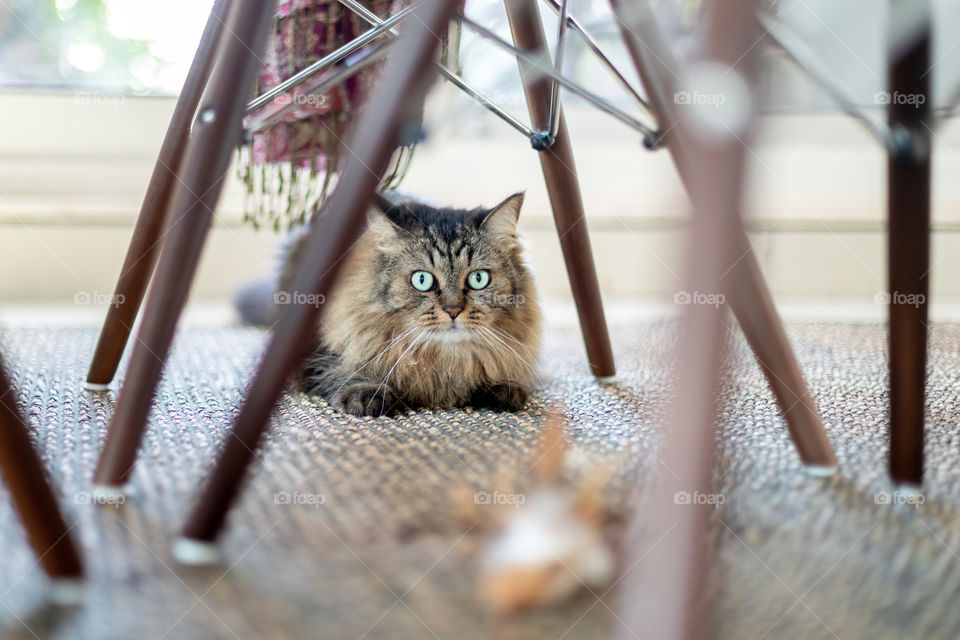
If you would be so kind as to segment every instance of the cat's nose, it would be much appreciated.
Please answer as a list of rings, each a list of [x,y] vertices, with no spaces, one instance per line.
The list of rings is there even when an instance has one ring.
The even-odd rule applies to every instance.
[[[452,320],[455,320],[458,315],[462,312],[462,307],[456,306],[448,305],[443,307],[443,311],[444,311],[450,316]]]

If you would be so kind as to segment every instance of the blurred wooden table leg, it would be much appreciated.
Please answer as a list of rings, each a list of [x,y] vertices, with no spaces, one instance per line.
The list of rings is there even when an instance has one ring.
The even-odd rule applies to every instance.
[[[739,215],[736,220],[735,239],[737,246],[734,261],[723,270],[730,282],[729,303],[772,389],[802,461],[817,473],[831,473],[836,466],[836,457],[819,415],[814,398],[804,378],[755,255],[751,248]],[[619,10],[631,18],[634,29],[628,29],[622,19],[620,24],[625,43],[636,67],[674,164],[688,194],[692,191],[691,155],[675,138],[677,78],[681,77],[681,70],[657,23],[648,3],[644,0],[637,0]]]
[[[713,497],[713,447],[726,306],[693,303],[684,308],[678,354],[679,380],[663,456],[664,471],[654,492],[652,509],[633,511],[627,543],[626,574],[621,582],[618,638],[656,638],[660,640],[678,640],[696,637],[700,629],[700,590],[711,558],[706,548],[707,524],[714,507],[697,496]],[[709,19],[704,61],[690,66],[690,91],[716,92],[724,97],[725,109],[712,111],[689,104],[678,106],[676,124],[669,133],[682,161],[695,213],[692,220],[685,284],[689,290],[724,297],[730,292],[730,280],[722,276],[739,256],[740,201],[753,105],[749,85],[753,78],[753,56],[748,55],[756,35],[752,3],[747,0],[716,2],[707,7]],[[640,68],[639,49],[649,42],[652,14],[639,8],[646,3],[613,0],[629,50]],[[651,537],[651,521],[660,523]]]

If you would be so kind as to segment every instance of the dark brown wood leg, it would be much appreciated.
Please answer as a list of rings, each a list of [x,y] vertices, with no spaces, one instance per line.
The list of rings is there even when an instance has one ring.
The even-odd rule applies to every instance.
[[[735,234],[737,249],[732,264],[722,270],[730,281],[730,305],[763,371],[779,405],[799,454],[804,463],[818,472],[829,472],[836,466],[836,457],[820,418],[815,402],[794,354],[755,255],[750,246],[741,218],[737,216]],[[646,2],[637,1],[633,10],[633,18],[642,30],[642,43],[623,27],[624,39],[650,100],[651,106],[678,174],[688,193],[692,190],[689,152],[673,140],[672,132],[676,122],[675,79],[681,76],[681,71]]]
[[[804,378],[757,261],[744,231],[741,227],[736,230],[738,247],[735,256],[741,256],[733,270],[730,286],[730,305],[778,403],[801,460],[813,471],[824,474],[834,473],[837,463],[835,453],[821,421],[815,400]]]
[[[697,500],[696,495],[715,496],[712,455],[717,394],[721,366],[725,305],[689,304],[683,315],[678,363],[680,375],[662,462],[671,472],[663,474],[654,496],[654,513],[637,508],[632,515],[626,547],[626,574],[622,580],[620,616],[624,624],[619,626],[616,638],[658,638],[676,640],[698,637],[700,587],[710,560],[705,537],[713,508],[709,502]],[[695,109],[678,107],[668,143],[683,160],[686,184],[695,209],[690,238],[686,284],[688,290],[728,296],[733,282],[722,276],[736,260],[741,244],[740,196],[743,182],[746,148],[750,138],[750,121],[717,117],[717,121],[707,121]],[[714,63],[712,86],[723,94],[726,102],[742,101],[745,114],[752,111],[750,92],[742,90],[753,78],[753,59],[748,54],[756,36],[752,2],[714,2],[707,33],[706,58]],[[620,21],[626,45],[638,67],[643,67],[642,47],[649,42],[648,31],[659,33],[651,13],[638,10],[639,1],[612,1]],[[649,538],[650,522],[660,523],[660,538]]]
[[[217,44],[223,31],[223,23],[230,0],[218,0],[211,11],[192,64],[178,99],[145,195],[115,290],[113,302],[109,307],[89,369],[86,385],[89,390],[105,390],[114,377],[155,266],[170,195],[174,190],[178,169],[189,135],[189,128],[211,69]]]
[[[82,562],[58,506],[57,501],[47,482],[41,461],[31,443],[25,421],[17,405],[16,393],[4,368],[0,362],[0,473],[12,497],[14,505],[21,518],[26,531],[28,540],[46,573],[54,579],[81,579],[84,574]]]
[[[316,225],[311,233],[294,285],[294,290],[327,296],[335,282],[344,257],[364,228],[364,213],[398,139],[398,132],[405,115],[413,113],[422,102],[430,67],[429,61],[438,43],[434,34],[442,31],[457,7],[459,0],[423,0],[371,96],[367,108],[355,126],[346,144],[350,150],[339,182],[328,200],[322,225]],[[268,419],[289,378],[304,356],[316,325],[318,310],[312,305],[287,305],[283,309],[269,345],[232,432],[226,439],[219,460],[193,510],[174,551],[182,562],[199,563],[212,561],[210,543],[219,535],[231,506],[238,494],[243,476],[266,428]]]
[[[155,280],[149,294],[143,320],[132,354],[124,386],[120,393],[94,479],[103,491],[119,491],[132,470],[154,395],[212,220],[232,151],[240,136],[244,102],[252,86],[271,23],[273,3],[256,0],[234,0],[224,24],[231,37],[224,37],[216,55],[217,61],[201,99],[171,200],[171,208],[167,226],[167,239],[160,256]]]
[[[616,373],[614,360],[605,317],[571,145],[563,113],[560,108],[558,132],[551,146],[539,152],[540,159],[570,283],[578,313],[592,373],[599,378],[612,378]],[[520,49],[538,53],[547,51],[543,28],[535,0],[505,0],[506,7],[515,44]],[[548,131],[552,83],[547,77],[524,83],[529,113],[535,130]],[[519,61],[522,74],[527,66],[523,61]]]
[[[891,53],[889,121],[891,140],[888,163],[888,236],[889,338],[891,429],[890,474],[895,482],[920,486],[923,474],[924,419],[926,369],[928,281],[930,250],[931,124],[930,60],[931,27],[928,21],[903,50]],[[924,6],[929,12],[929,2],[891,0],[891,23],[897,28],[908,22],[894,19],[902,10],[913,14]]]

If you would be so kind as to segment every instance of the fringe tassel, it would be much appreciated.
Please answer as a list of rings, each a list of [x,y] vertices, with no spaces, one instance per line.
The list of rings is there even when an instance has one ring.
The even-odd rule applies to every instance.
[[[359,116],[348,92],[334,88],[343,103],[343,109],[338,112],[329,112],[292,123],[281,123],[263,132],[265,149],[272,149],[271,141],[272,135],[283,135],[282,127],[292,124],[311,136],[308,149],[299,148],[294,158],[280,162],[255,162],[250,145],[239,148],[237,158],[237,176],[245,186],[243,219],[257,229],[267,227],[279,232],[284,226],[288,229],[302,225],[320,215],[331,189],[335,187],[341,165],[341,145],[348,121]],[[378,188],[384,190],[395,188],[402,182],[412,164],[414,145],[399,146],[393,154]],[[459,21],[454,21],[443,35],[439,55],[441,61],[459,72],[458,55],[460,32]],[[343,36],[337,31],[343,20],[339,3],[332,2],[326,17],[327,39],[333,48],[343,43]],[[396,0],[392,3],[381,0],[367,0],[368,8],[392,6],[393,10],[409,4],[408,0]],[[283,37],[278,25],[273,37]],[[390,13],[378,8],[377,13]],[[294,38],[307,35],[292,34]]]
[[[329,194],[335,186],[339,174],[333,171],[318,171],[316,166],[296,167],[290,162],[261,164],[258,171],[253,170],[252,166],[243,156],[248,152],[241,150],[239,154],[237,176],[246,185],[243,206],[243,221],[251,224],[255,229],[272,228],[275,232],[300,226],[320,215]],[[379,184],[378,190],[395,189],[403,180],[411,165],[414,153],[414,146],[400,146],[393,154],[384,177]]]

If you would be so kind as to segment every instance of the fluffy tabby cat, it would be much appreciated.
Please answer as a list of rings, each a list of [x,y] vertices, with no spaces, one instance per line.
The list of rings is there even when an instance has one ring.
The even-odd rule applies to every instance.
[[[524,195],[519,192],[491,209],[464,210],[432,207],[412,201],[390,202],[380,195],[368,215],[368,225],[340,272],[339,281],[323,308],[317,346],[306,361],[300,382],[304,391],[325,396],[336,408],[355,415],[384,415],[405,407],[484,406],[513,411],[523,407],[534,385],[541,319],[533,279],[524,261],[516,226]],[[288,292],[294,267],[306,244],[304,236],[292,245],[279,289]]]

